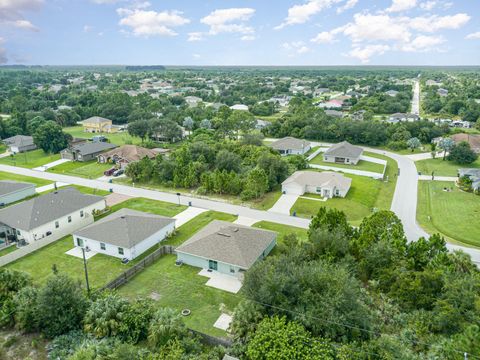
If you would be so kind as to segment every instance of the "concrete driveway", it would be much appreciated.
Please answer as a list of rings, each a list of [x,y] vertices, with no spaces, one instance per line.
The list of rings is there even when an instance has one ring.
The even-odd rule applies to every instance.
[[[455,182],[459,179],[457,177],[439,176],[434,176],[433,182],[434,181],[448,181]],[[424,181],[432,181],[432,176],[430,175],[420,175],[419,178],[419,180]]]
[[[49,163],[45,164],[39,167],[33,168],[33,170],[43,172],[51,168],[64,163],[72,161],[68,159],[60,159]]]
[[[286,194],[282,194],[281,196],[273,206],[267,211],[282,214],[290,215],[290,210],[293,206],[297,200],[299,196],[298,195]]]
[[[236,224],[238,224],[246,226],[251,226],[260,220],[256,219],[250,218],[243,216],[238,216],[237,220],[233,222]]]
[[[176,220],[175,225],[177,228],[181,226],[205,211],[208,209],[204,209],[195,207],[188,207],[186,210],[172,217]]]

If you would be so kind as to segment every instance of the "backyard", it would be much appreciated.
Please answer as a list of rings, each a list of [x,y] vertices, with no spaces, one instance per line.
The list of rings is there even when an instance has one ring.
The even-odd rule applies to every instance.
[[[323,161],[323,153],[320,153],[314,158],[309,162],[312,164],[342,168],[367,171],[372,172],[379,173],[383,173],[384,167],[383,165],[368,161],[360,160],[356,165],[340,164]]]
[[[41,166],[60,159],[60,154],[48,154],[40,149],[30,151],[9,156],[8,157],[0,158],[0,164],[22,167],[27,168],[33,168]]]
[[[456,177],[458,169],[463,168],[480,168],[480,158],[471,164],[457,164],[453,162],[444,159],[440,157],[435,159],[430,159],[418,161],[415,163],[418,171],[419,172],[425,175],[431,175],[433,171],[435,176],[449,176]]]
[[[470,193],[464,192],[458,189],[453,182],[431,181],[420,181],[419,184],[417,210],[417,219],[421,226],[429,233],[441,233],[451,240],[474,246],[480,247],[480,239],[478,235],[480,232],[480,196]],[[451,189],[451,191],[444,191],[444,188]]]
[[[70,161],[56,166],[52,168],[48,169],[48,172],[85,178],[94,179],[103,176],[104,171],[109,169],[114,165],[110,164],[101,164],[93,160],[94,161],[84,162]]]
[[[91,139],[95,135],[103,135],[112,143],[119,146],[127,144],[141,144],[141,138],[133,137],[126,132],[119,132],[111,134],[104,133],[98,134],[89,133],[83,131],[83,126],[74,126],[72,127],[67,127],[63,129],[63,131],[70,134],[75,138],[84,138]]]

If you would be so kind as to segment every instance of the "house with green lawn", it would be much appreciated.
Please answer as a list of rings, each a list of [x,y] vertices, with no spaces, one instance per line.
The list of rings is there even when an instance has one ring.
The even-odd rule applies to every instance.
[[[266,257],[276,245],[277,232],[262,230],[218,220],[214,220],[198,232],[176,249],[177,258],[177,262],[237,277],[241,280],[245,271],[252,267],[256,262]]]
[[[322,172],[312,171],[297,171],[288,178],[282,183],[282,192],[285,194],[302,196],[306,193],[318,194],[325,198],[342,197],[346,196],[351,186],[352,179],[336,172],[326,171]]]
[[[351,144],[346,141],[344,141],[337,144],[333,145],[324,153],[323,158],[325,162],[341,164],[347,164],[356,165],[360,160],[363,150],[361,147],[355,146]]]

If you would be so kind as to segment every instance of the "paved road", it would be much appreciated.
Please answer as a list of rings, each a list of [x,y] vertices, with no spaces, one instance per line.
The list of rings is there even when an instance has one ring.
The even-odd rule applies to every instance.
[[[0,164],[0,171],[55,181],[105,190],[113,189],[113,192],[134,197],[143,197],[173,203],[178,203],[179,199],[176,194],[138,188],[116,184],[111,184],[96,180],[92,180],[66,175],[36,171],[29,169]],[[181,195],[180,198],[180,204],[187,205],[191,202],[193,206],[204,209],[213,210],[260,220],[304,228],[308,228],[310,220],[282,214],[258,210],[213,200],[195,198]]]
[[[420,81],[417,79],[414,80],[413,91],[412,105],[411,112],[412,114],[419,115],[420,113]]]

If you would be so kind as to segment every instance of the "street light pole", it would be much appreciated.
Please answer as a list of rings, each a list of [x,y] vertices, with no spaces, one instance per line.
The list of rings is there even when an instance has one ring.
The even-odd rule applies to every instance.
[[[85,248],[81,247],[82,251],[84,266],[84,267],[86,282],[88,296],[90,296],[90,289],[89,284],[88,273],[86,259],[85,252]]]

